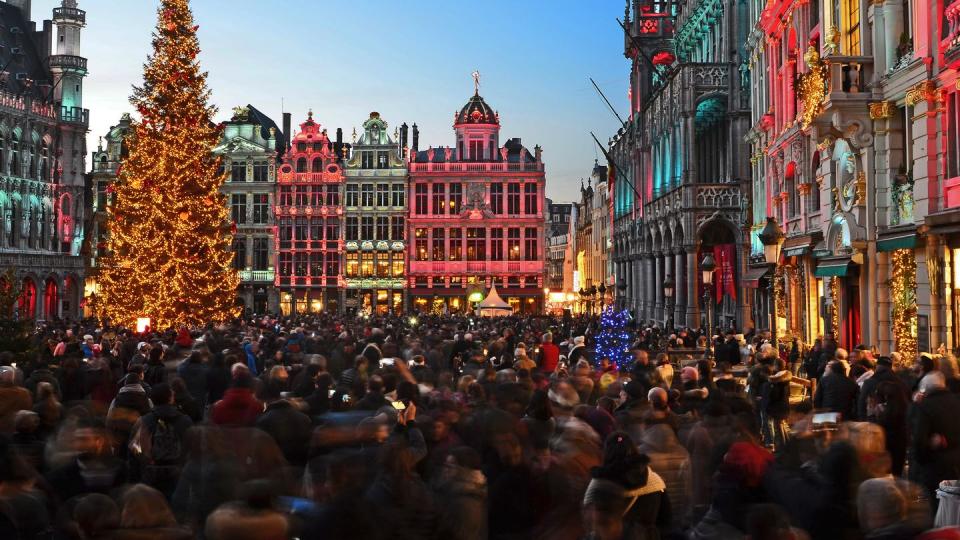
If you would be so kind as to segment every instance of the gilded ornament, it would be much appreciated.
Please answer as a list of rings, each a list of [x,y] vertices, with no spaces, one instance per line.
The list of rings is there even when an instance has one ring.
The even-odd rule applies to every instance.
[[[866,202],[866,184],[865,173],[861,170],[857,175],[855,183],[855,196],[854,205],[864,205]]]
[[[820,113],[822,109],[823,102],[826,97],[827,91],[828,62],[824,61],[815,47],[811,45],[803,56],[809,71],[798,76],[797,92],[803,103],[803,110],[797,115],[797,119],[800,123],[801,129],[806,130]]]
[[[841,33],[835,25],[832,25],[827,32],[824,45],[824,52],[828,55],[835,54],[839,49]]]
[[[798,185],[798,191],[801,196],[805,196],[808,195],[811,191],[812,187],[810,183],[802,183]]]
[[[817,149],[822,152],[826,150],[832,146],[834,142],[833,136],[826,136],[823,141],[817,145]]]
[[[871,119],[874,120],[892,118],[894,114],[895,108],[893,103],[889,101],[882,101],[869,104],[869,114]]]
[[[935,102],[942,101],[942,96],[941,92],[936,86],[936,82],[932,80],[925,80],[917,84],[906,92],[905,101],[908,106],[913,106],[923,101]]]

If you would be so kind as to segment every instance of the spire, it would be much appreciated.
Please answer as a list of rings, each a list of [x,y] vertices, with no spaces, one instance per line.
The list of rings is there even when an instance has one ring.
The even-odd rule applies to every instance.
[[[313,112],[311,107],[309,110],[308,108],[308,122],[313,122]]]

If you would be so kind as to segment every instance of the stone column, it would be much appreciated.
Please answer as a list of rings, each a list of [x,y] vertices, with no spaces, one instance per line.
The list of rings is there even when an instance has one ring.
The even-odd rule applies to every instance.
[[[695,140],[695,115],[691,113],[683,113],[685,130],[683,135],[683,139],[686,144],[686,159],[685,161],[687,173],[684,183],[692,184],[697,182],[697,156]]]
[[[697,250],[693,245],[686,248],[687,263],[685,276],[687,291],[686,297],[687,301],[687,306],[686,314],[687,326],[691,328],[699,328],[699,295],[697,289],[697,277],[699,270],[699,264],[697,260]]]
[[[662,321],[664,312],[664,302],[662,284],[665,278],[663,253],[654,254],[655,278],[652,284],[652,297],[655,298],[653,318],[657,321]]]
[[[886,355],[893,351],[892,332],[890,293],[888,282],[890,277],[889,266],[889,254],[885,252],[878,252],[876,259],[877,307],[877,345],[881,354]]]
[[[675,300],[673,317],[676,326],[680,327],[685,326],[686,302],[686,294],[684,266],[685,253],[681,248],[677,248],[673,253],[675,272],[674,271],[675,291]]]
[[[641,300],[644,306],[644,318],[648,321],[654,318],[655,314],[655,297],[653,293],[653,284],[655,280],[655,259],[653,254],[643,254],[643,267],[644,269],[642,279],[643,283],[641,288],[642,294]]]

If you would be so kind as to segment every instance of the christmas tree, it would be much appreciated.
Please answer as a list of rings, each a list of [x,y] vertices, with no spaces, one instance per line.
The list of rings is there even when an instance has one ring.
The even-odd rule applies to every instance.
[[[596,353],[595,357],[597,361],[607,358],[619,368],[628,365],[632,359],[629,353],[630,341],[630,334],[627,329],[630,319],[630,313],[625,310],[617,310],[612,307],[608,307],[601,314],[598,333],[596,339]]]
[[[131,328],[139,317],[150,317],[153,328],[160,329],[182,324],[192,325],[228,319],[237,314],[234,299],[239,276],[231,267],[233,254],[228,250],[233,236],[224,197],[219,191],[225,176],[219,172],[220,159],[211,152],[221,137],[222,127],[211,123],[216,109],[208,104],[206,73],[200,71],[197,56],[200,50],[188,0],[161,0],[153,43],[154,50],[144,67],[144,85],[135,88],[131,101],[140,115],[126,141],[129,153],[119,170],[109,214],[109,239],[100,277],[102,294],[92,300],[97,315]]]

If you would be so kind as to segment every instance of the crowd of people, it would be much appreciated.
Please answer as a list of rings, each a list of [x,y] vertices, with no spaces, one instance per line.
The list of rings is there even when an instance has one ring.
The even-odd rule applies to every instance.
[[[845,351],[828,336],[808,348],[796,340],[776,348],[761,335],[727,334],[710,339],[691,329],[670,333],[633,324],[625,357],[596,357],[597,320],[588,318],[343,317],[317,315],[292,318],[255,317],[218,325],[141,333],[89,323],[46,323],[36,329],[32,352],[25,358],[0,350],[0,538],[21,539],[486,539],[881,539],[890,540],[960,538],[951,480],[960,479],[960,380],[956,359],[946,354],[876,356],[867,346]]]

